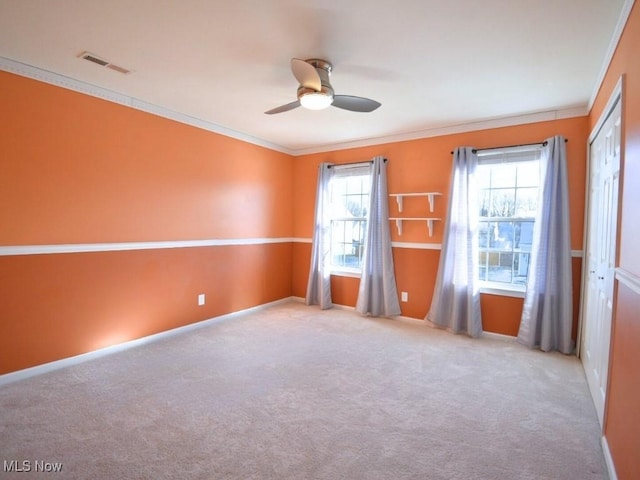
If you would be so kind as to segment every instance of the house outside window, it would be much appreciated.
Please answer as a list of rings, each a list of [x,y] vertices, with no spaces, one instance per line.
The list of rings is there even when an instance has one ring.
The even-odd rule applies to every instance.
[[[540,157],[541,151],[539,147],[521,149],[500,149],[478,152],[478,161],[477,176],[478,180],[479,236],[479,276],[480,284],[483,288],[524,292],[529,271],[534,226],[538,200],[538,193],[540,178]]]
[[[362,166],[352,166],[341,168],[337,165],[332,179],[330,188],[331,194],[331,271],[356,274],[360,273],[366,233],[371,179],[371,166],[367,164]]]

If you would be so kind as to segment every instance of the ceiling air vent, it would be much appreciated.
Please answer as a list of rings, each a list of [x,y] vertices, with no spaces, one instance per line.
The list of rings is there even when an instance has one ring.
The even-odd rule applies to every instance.
[[[94,63],[104,67],[106,67],[121,73],[126,74],[130,73],[130,70],[124,68],[117,65],[111,63],[91,53],[86,51],[81,53],[78,57]]]
[[[130,70],[128,70],[122,67],[110,63],[106,65],[106,67],[121,73],[126,74],[130,73]]]

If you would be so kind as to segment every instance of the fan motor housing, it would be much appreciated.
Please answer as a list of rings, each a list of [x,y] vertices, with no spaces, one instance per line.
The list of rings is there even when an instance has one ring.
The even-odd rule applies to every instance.
[[[329,78],[331,74],[332,69],[332,65],[330,62],[320,59],[307,59],[306,62],[313,66],[316,70],[321,80],[321,84],[326,87],[331,88]]]
[[[372,112],[382,104],[368,98],[349,95],[335,95],[333,88],[330,83],[330,75],[332,71],[332,64],[326,60],[314,58],[303,60],[296,58],[291,58],[291,69],[299,84],[297,91],[297,100],[265,112],[267,115],[285,112],[301,106],[310,110],[321,110],[330,106],[334,106],[341,109],[356,112]],[[312,72],[309,66],[313,68]]]
[[[334,96],[334,91],[330,83],[329,78],[332,69],[332,65],[331,63],[321,59],[309,59],[304,60],[315,68],[321,80],[321,87],[320,92],[300,85],[297,91],[297,98],[299,99],[306,95],[311,94],[329,96],[332,100]]]
[[[334,92],[333,88],[329,85],[325,85],[323,84],[320,91],[316,91],[316,90],[300,86],[297,91],[297,95],[298,99],[304,95],[313,93],[317,94],[321,94],[333,97],[334,96]]]

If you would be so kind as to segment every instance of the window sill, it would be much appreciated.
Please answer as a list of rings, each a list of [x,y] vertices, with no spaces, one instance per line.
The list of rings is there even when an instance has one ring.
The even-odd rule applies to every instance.
[[[503,285],[496,285],[494,284],[484,283],[480,286],[479,290],[481,294],[486,294],[519,298],[525,298],[525,286],[521,287],[513,286],[508,287]]]
[[[348,269],[344,268],[346,269],[332,269],[330,273],[331,275],[338,276],[356,278],[361,278],[361,271],[356,269]]]

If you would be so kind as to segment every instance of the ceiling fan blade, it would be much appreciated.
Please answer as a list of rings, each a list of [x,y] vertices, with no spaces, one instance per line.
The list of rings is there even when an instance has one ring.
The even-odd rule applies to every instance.
[[[346,95],[335,95],[332,106],[351,111],[358,112],[371,112],[381,106],[381,103],[371,99],[361,97]]]
[[[270,115],[285,112],[291,110],[300,106],[300,103],[297,99],[296,101],[277,107],[267,111],[264,113]]]
[[[302,86],[317,91],[321,91],[321,79],[315,68],[310,64],[303,60],[292,58],[291,61],[291,69],[295,77]]]

